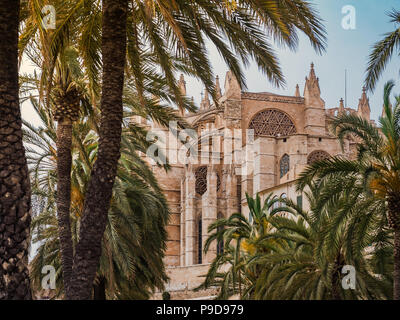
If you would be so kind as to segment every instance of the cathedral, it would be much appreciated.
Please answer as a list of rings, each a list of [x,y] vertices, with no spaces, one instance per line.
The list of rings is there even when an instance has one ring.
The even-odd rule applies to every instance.
[[[342,98],[338,107],[326,108],[325,103],[321,96],[319,82],[312,63],[310,73],[306,78],[303,96],[297,84],[293,97],[264,92],[243,92],[232,72],[227,72],[223,90],[217,76],[216,87],[218,103],[212,103],[207,92],[203,95],[199,110],[195,113],[185,113],[184,117],[201,138],[198,142],[198,146],[207,147],[211,156],[200,157],[203,161],[184,163],[171,163],[169,172],[153,164],[153,169],[169,203],[171,214],[168,230],[168,241],[165,262],[170,280],[166,287],[172,298],[183,299],[192,298],[205,299],[212,297],[213,291],[195,293],[191,291],[203,281],[202,275],[206,274],[210,263],[223,248],[221,243],[212,244],[206,255],[203,251],[209,225],[219,218],[228,217],[237,211],[247,215],[246,193],[252,196],[259,194],[262,198],[271,193],[278,197],[289,198],[306,208],[308,204],[303,201],[303,195],[296,192],[295,180],[305,167],[314,161],[339,155],[350,158],[355,154],[356,142],[349,138],[342,149],[335,137],[329,130],[329,118],[341,113],[355,113],[370,121],[370,105],[364,88],[357,109],[345,108]],[[228,143],[229,148],[217,148],[201,133],[208,130],[214,132],[218,146],[227,145],[229,132],[239,132],[239,145],[242,155],[232,162],[237,150],[234,143]],[[182,92],[186,95],[186,84],[182,75],[179,82]],[[171,144],[166,149],[179,147]]]

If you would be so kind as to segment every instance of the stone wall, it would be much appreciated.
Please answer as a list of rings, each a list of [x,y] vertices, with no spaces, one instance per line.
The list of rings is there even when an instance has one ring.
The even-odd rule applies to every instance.
[[[165,291],[169,292],[172,300],[181,300],[199,298],[205,298],[210,299],[217,294],[217,290],[215,289],[201,290],[197,292],[192,291],[197,287],[204,281],[204,276],[207,272],[210,265],[208,264],[203,264],[201,265],[194,265],[186,267],[173,267],[167,268],[167,273],[170,279],[170,281],[166,285]],[[157,300],[161,299],[162,293],[158,292],[151,298]]]

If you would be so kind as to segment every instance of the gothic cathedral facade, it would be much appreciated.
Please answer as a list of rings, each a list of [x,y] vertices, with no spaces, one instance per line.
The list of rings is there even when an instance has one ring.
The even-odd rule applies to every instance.
[[[237,81],[231,72],[227,72],[223,93],[218,78],[216,84],[218,104],[211,103],[206,91],[198,112],[184,115],[185,119],[199,134],[210,128],[219,134],[220,139],[224,140],[227,129],[242,133],[241,146],[246,149],[246,144],[251,142],[253,147],[251,156],[242,157],[241,161],[226,161],[234,152],[224,155],[225,148],[217,150],[210,161],[185,164],[172,164],[168,173],[154,164],[153,169],[169,203],[171,214],[168,230],[169,236],[165,260],[170,280],[166,288],[174,298],[197,297],[189,292],[202,282],[201,275],[205,274],[210,263],[222,249],[221,244],[214,243],[205,255],[203,250],[208,234],[208,226],[219,218],[227,217],[237,212],[247,213],[246,193],[253,197],[258,193],[262,197],[271,193],[278,197],[288,197],[302,206],[308,206],[303,202],[302,195],[296,193],[295,180],[307,165],[317,160],[339,155],[351,158],[355,150],[355,142],[349,137],[342,149],[329,127],[329,118],[341,112],[355,113],[370,121],[370,105],[364,89],[357,109],[345,108],[342,98],[337,108],[326,108],[313,65],[306,79],[303,96],[297,84],[294,96],[286,96],[263,92],[255,93],[242,91]],[[186,94],[185,82],[182,75],[179,82],[182,92]],[[253,134],[252,139],[248,138],[248,131]],[[243,166],[252,170],[243,171]],[[198,141],[204,146],[206,141]],[[203,293],[202,298],[206,295],[213,293]]]

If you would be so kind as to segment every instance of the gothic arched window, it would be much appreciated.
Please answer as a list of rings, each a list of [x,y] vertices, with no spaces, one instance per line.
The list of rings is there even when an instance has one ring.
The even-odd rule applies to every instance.
[[[242,213],[242,208],[241,204],[242,198],[242,194],[241,183],[240,179],[238,179],[237,186],[237,197],[238,201],[239,213]]]
[[[195,174],[196,181],[195,184],[195,190],[197,194],[202,195],[207,191],[207,166],[201,166],[196,169]]]
[[[286,174],[289,172],[290,168],[290,159],[289,155],[286,154],[281,158],[280,163],[280,178],[281,178]]]
[[[317,161],[325,160],[331,157],[330,156],[327,152],[320,150],[316,150],[318,151],[314,151],[311,153],[310,154],[307,159],[307,164],[309,165]]]
[[[281,111],[273,109],[270,109],[259,112],[250,122],[249,129],[254,129],[254,136],[287,136],[292,135],[296,133],[296,129],[294,124],[287,114]]]
[[[201,166],[196,169],[195,174],[195,180],[196,178],[195,186],[195,190],[197,194],[202,195],[207,191],[207,166]],[[220,190],[221,182],[219,173],[217,171],[217,191],[219,191]]]
[[[219,173],[217,172],[216,176],[217,174],[217,191],[219,191],[221,186],[221,182]]]

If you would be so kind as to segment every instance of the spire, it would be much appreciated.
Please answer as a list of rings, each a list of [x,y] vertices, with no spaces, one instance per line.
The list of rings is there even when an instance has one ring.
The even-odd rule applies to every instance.
[[[326,119],[325,102],[321,97],[321,93],[319,84],[319,80],[316,76],[314,68],[314,64],[312,62],[310,72],[306,79],[304,91],[305,112],[304,116],[305,122],[305,132],[309,134],[318,135],[322,135],[326,133]]]
[[[345,112],[344,101],[342,97],[340,100],[339,108],[339,112],[337,113],[341,114],[344,114]]]
[[[207,89],[205,89],[204,97],[204,101],[206,109],[210,108],[210,107],[211,103],[210,105],[209,93]]]
[[[367,88],[363,87],[361,99],[360,97],[359,102],[358,109],[357,113],[361,116],[369,120],[370,120],[370,114],[371,110],[370,109],[369,100],[366,93],[366,89]]]
[[[210,103],[208,90],[206,88],[204,91],[204,97],[203,95],[200,108],[201,110],[205,110],[209,109],[211,104]]]
[[[185,96],[186,94],[186,82],[184,78],[184,75],[182,74],[181,73],[180,78],[178,82],[178,85],[181,91],[181,94]]]
[[[298,83],[296,86],[295,97],[300,97],[300,91]]]
[[[239,83],[232,71],[228,71],[226,75],[224,88],[225,90],[224,97],[225,95],[227,99],[232,99],[237,100],[241,99],[241,88]]]
[[[220,84],[219,80],[219,76],[217,74],[216,79],[216,99],[219,100],[222,96]]]
[[[305,86],[304,95],[306,98],[306,95],[317,97],[319,98],[321,93],[320,91],[319,80],[316,76],[314,68],[314,63],[311,63],[311,69],[308,77],[306,77],[306,82]]]
[[[311,79],[312,75],[314,77],[316,77],[315,74],[314,65],[313,61],[311,64],[310,77]]]

